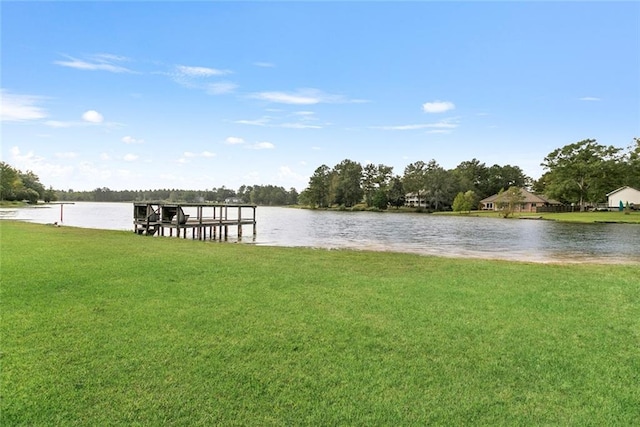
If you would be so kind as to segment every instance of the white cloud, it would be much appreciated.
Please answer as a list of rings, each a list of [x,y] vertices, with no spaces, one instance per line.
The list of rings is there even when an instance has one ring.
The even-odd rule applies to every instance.
[[[294,172],[290,167],[286,166],[281,166],[278,171],[277,175],[279,180],[288,182],[293,181],[303,184],[307,182],[307,178],[299,174]]]
[[[57,128],[65,128],[73,126],[78,123],[68,122],[66,122],[54,120],[50,120],[43,123],[46,125],[50,127]]]
[[[315,115],[315,112],[309,111],[298,111],[293,113],[293,114],[299,116],[304,116],[306,117]]]
[[[243,138],[231,136],[226,138],[225,143],[231,145],[242,144],[245,142]]]
[[[205,89],[207,93],[213,95],[217,95],[229,93],[233,92],[238,86],[237,84],[230,82],[220,82],[214,83],[207,84]]]
[[[285,123],[280,125],[279,126],[279,127],[295,129],[320,129],[323,127],[318,125],[313,125],[301,123]]]
[[[263,116],[263,117],[253,120],[238,120],[233,122],[233,123],[249,125],[256,126],[266,126],[271,120],[271,118],[267,116]]]
[[[120,140],[126,144],[143,144],[145,140],[141,139],[137,139],[130,136],[125,136]]]
[[[127,58],[120,56],[108,54],[97,54],[85,59],[80,59],[65,55],[68,60],[62,61],[54,61],[54,64],[81,70],[96,71],[106,71],[116,73],[128,73],[132,72],[131,70],[122,66],[117,64],[119,62],[126,61]]]
[[[270,149],[274,149],[275,147],[275,145],[269,142],[259,142],[255,144],[254,144],[251,146],[249,148],[257,150]]]
[[[130,154],[126,154],[123,158],[125,161],[130,162],[137,160],[139,157],[138,155],[129,153]]]
[[[294,92],[289,92],[271,91],[255,93],[250,95],[251,98],[277,103],[291,104],[296,105],[312,105],[322,103],[354,103],[367,102],[363,100],[352,100],[348,99],[342,95],[332,94],[325,93],[319,90],[311,88],[307,88],[305,89],[300,89]]]
[[[596,97],[583,97],[578,99],[581,101],[601,101],[601,99]]]
[[[199,158],[197,157],[206,158],[210,158],[215,157],[216,154],[212,152],[206,151],[200,152],[202,153],[197,153],[188,151],[187,150],[179,160],[178,158],[178,163],[183,164],[189,163],[190,159]]]
[[[230,74],[233,71],[211,68],[207,67],[193,66],[177,65],[172,72],[167,73],[175,82],[186,88],[201,90],[210,95],[220,95],[233,92],[239,85],[229,81],[214,82],[208,81],[208,79]]]
[[[111,159],[111,157],[108,153],[104,153],[104,152],[100,154],[100,159],[106,161],[107,161]]]
[[[73,152],[58,152],[60,153],[55,153],[55,155],[57,158],[64,159],[72,159],[77,157],[78,155],[77,153]]]
[[[10,149],[11,157],[11,165],[21,170],[30,170],[37,174],[42,181],[45,182],[51,178],[63,176],[68,176],[73,171],[73,167],[69,166],[64,166],[47,162],[45,158],[41,156],[38,156],[31,150],[24,155],[16,145]]]
[[[178,74],[191,77],[207,77],[223,75],[229,74],[232,72],[229,70],[221,70],[212,68],[196,66],[189,66],[179,65],[175,67],[178,73]]]
[[[275,64],[268,62],[254,62],[253,65],[260,67],[267,68],[271,68],[275,67]]]
[[[440,121],[442,122],[423,124],[397,125],[391,126],[382,126],[372,127],[373,129],[390,130],[398,130],[402,131],[407,130],[436,129],[454,129],[458,127],[458,124],[447,121]]]
[[[102,123],[104,119],[102,115],[96,111],[94,110],[89,110],[82,114],[82,119],[87,122],[94,123]]]
[[[433,102],[428,102],[422,105],[423,111],[427,113],[440,113],[448,111],[455,109],[455,105],[451,102],[447,101],[435,101]]]
[[[288,104],[303,105],[309,105],[316,104],[320,102],[320,98],[310,95],[304,95],[300,93],[269,92],[263,92],[252,95],[254,98],[272,102]]]
[[[47,112],[37,105],[43,99],[36,96],[16,94],[9,93],[3,89],[0,92],[1,103],[0,101],[0,120],[8,122],[20,122],[41,119],[47,117]]]

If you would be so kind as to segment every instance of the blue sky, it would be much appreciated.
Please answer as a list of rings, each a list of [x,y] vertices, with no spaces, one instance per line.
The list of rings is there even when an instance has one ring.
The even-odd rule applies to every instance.
[[[399,176],[411,162],[435,160],[447,170],[475,157],[488,165],[518,165],[533,179],[542,175],[541,162],[553,149],[591,137],[603,144],[627,148],[640,133],[640,2],[81,2],[1,2],[2,160],[23,171],[33,170],[47,188],[85,190],[106,186],[114,190],[172,188],[205,190],[213,187],[267,184],[304,189],[312,172],[323,163],[331,167],[344,159],[392,166]]]

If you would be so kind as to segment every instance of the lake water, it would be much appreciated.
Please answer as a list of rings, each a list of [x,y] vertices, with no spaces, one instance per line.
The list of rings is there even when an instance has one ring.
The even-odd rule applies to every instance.
[[[575,224],[546,221],[467,217],[404,213],[346,212],[322,211],[272,207],[258,207],[256,211],[257,233],[255,239],[251,235],[251,226],[245,226],[242,243],[277,246],[299,246],[332,249],[357,249],[416,253],[428,255],[472,257],[541,262],[625,262],[640,263],[640,224]],[[15,219],[43,223],[58,222],[66,226],[133,231],[133,203],[100,203],[80,202],[74,204],[0,209],[0,219]],[[229,241],[238,241],[235,227],[229,227]],[[195,209],[186,208],[185,212],[195,215]],[[230,214],[237,210],[229,209]]]

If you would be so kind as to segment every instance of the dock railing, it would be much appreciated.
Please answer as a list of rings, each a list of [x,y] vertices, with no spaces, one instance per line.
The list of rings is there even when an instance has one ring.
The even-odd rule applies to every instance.
[[[167,230],[169,236],[173,236],[174,229],[177,237],[186,238],[189,231],[193,239],[204,240],[228,240],[229,227],[237,227],[237,238],[243,238],[243,225],[251,225],[254,238],[257,232],[256,213],[256,205],[248,204],[179,203],[147,202],[135,202],[134,207],[134,232],[143,235],[156,235],[165,236]]]

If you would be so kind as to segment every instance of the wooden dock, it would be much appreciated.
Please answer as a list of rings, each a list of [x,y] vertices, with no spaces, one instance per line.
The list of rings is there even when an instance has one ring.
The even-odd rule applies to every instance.
[[[134,233],[151,236],[155,235],[172,237],[175,229],[175,236],[186,238],[189,233],[193,240],[228,240],[229,227],[237,227],[237,235],[240,240],[243,235],[243,225],[251,225],[254,238],[256,234],[256,206],[247,204],[174,203],[160,203],[147,202],[143,203],[134,203]]]

